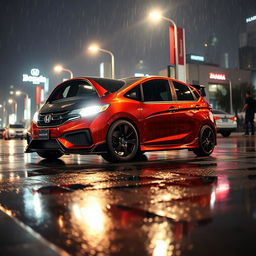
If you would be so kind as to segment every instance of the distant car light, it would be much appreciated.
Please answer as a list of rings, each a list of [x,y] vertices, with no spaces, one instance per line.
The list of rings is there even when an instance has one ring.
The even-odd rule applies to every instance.
[[[221,117],[216,116],[214,116],[214,118],[216,121],[222,118],[219,118]]]
[[[13,129],[9,129],[9,133],[12,134],[16,133],[15,132],[15,130]]]
[[[23,134],[27,134],[28,130],[26,129],[24,129],[23,132]]]
[[[233,116],[235,117],[231,117],[230,120],[235,121],[237,121],[237,117]]]
[[[38,117],[39,113],[37,112],[36,111],[33,117],[33,122],[37,123],[38,121]]]

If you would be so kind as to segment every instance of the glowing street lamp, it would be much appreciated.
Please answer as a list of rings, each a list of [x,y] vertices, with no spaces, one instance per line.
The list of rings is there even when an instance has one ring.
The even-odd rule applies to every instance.
[[[111,57],[111,76],[114,80],[115,76],[115,60],[114,55],[111,51],[104,49],[101,48],[97,45],[90,45],[88,48],[89,51],[95,53],[100,52],[98,51],[103,52],[109,54]]]
[[[177,30],[177,26],[175,22],[173,20],[162,15],[161,12],[157,11],[151,11],[149,15],[150,19],[154,21],[160,21],[161,19],[166,21],[172,24],[174,28],[174,40],[175,58],[175,63],[176,63],[175,67],[176,80],[178,77],[177,78],[178,71],[177,73],[178,59],[178,49]]]
[[[60,72],[65,71],[70,73],[70,78],[71,80],[74,76],[73,77],[73,72],[69,69],[67,69],[60,65],[56,65],[54,68],[54,71],[59,73]]]

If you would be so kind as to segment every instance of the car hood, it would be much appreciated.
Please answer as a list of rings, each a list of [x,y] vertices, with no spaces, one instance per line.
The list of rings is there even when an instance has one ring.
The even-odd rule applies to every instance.
[[[77,99],[66,100],[68,99],[62,100],[60,100],[52,102],[48,102],[43,105],[39,112],[40,114],[55,113],[69,112],[73,110],[78,109],[91,105],[99,104],[99,100],[95,99],[89,99],[81,98],[83,99],[75,98]]]

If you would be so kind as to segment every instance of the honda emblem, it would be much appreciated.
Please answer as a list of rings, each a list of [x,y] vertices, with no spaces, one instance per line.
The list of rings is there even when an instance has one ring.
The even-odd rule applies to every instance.
[[[52,119],[52,116],[50,115],[46,115],[44,118],[44,122],[46,123],[50,123]]]

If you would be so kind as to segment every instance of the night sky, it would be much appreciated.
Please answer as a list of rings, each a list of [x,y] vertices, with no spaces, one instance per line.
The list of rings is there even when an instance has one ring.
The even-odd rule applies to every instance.
[[[0,55],[1,59],[0,74],[0,103],[7,97],[10,85],[28,91],[28,85],[22,84],[22,73],[28,73],[32,67],[39,68],[42,74],[50,78],[51,87],[61,81],[63,77],[68,77],[67,73],[55,74],[51,70],[57,62],[74,71],[75,76],[90,75],[99,75],[99,67],[100,62],[109,60],[109,56],[102,54],[92,56],[86,52],[86,47],[92,42],[99,42],[101,47],[113,51],[116,58],[116,77],[132,75],[136,70],[136,64],[141,60],[145,61],[144,71],[153,74],[157,74],[159,70],[165,68],[169,61],[168,38],[168,24],[164,22],[154,24],[147,19],[150,8],[156,7],[164,11],[164,15],[175,20],[178,26],[186,28],[186,52],[202,55],[206,54],[205,42],[211,43],[213,38],[218,38],[215,49],[218,58],[226,52],[230,55],[230,67],[238,67],[238,57],[239,33],[245,30],[245,18],[256,15],[256,0],[159,0],[155,1],[147,0],[0,0]]]

